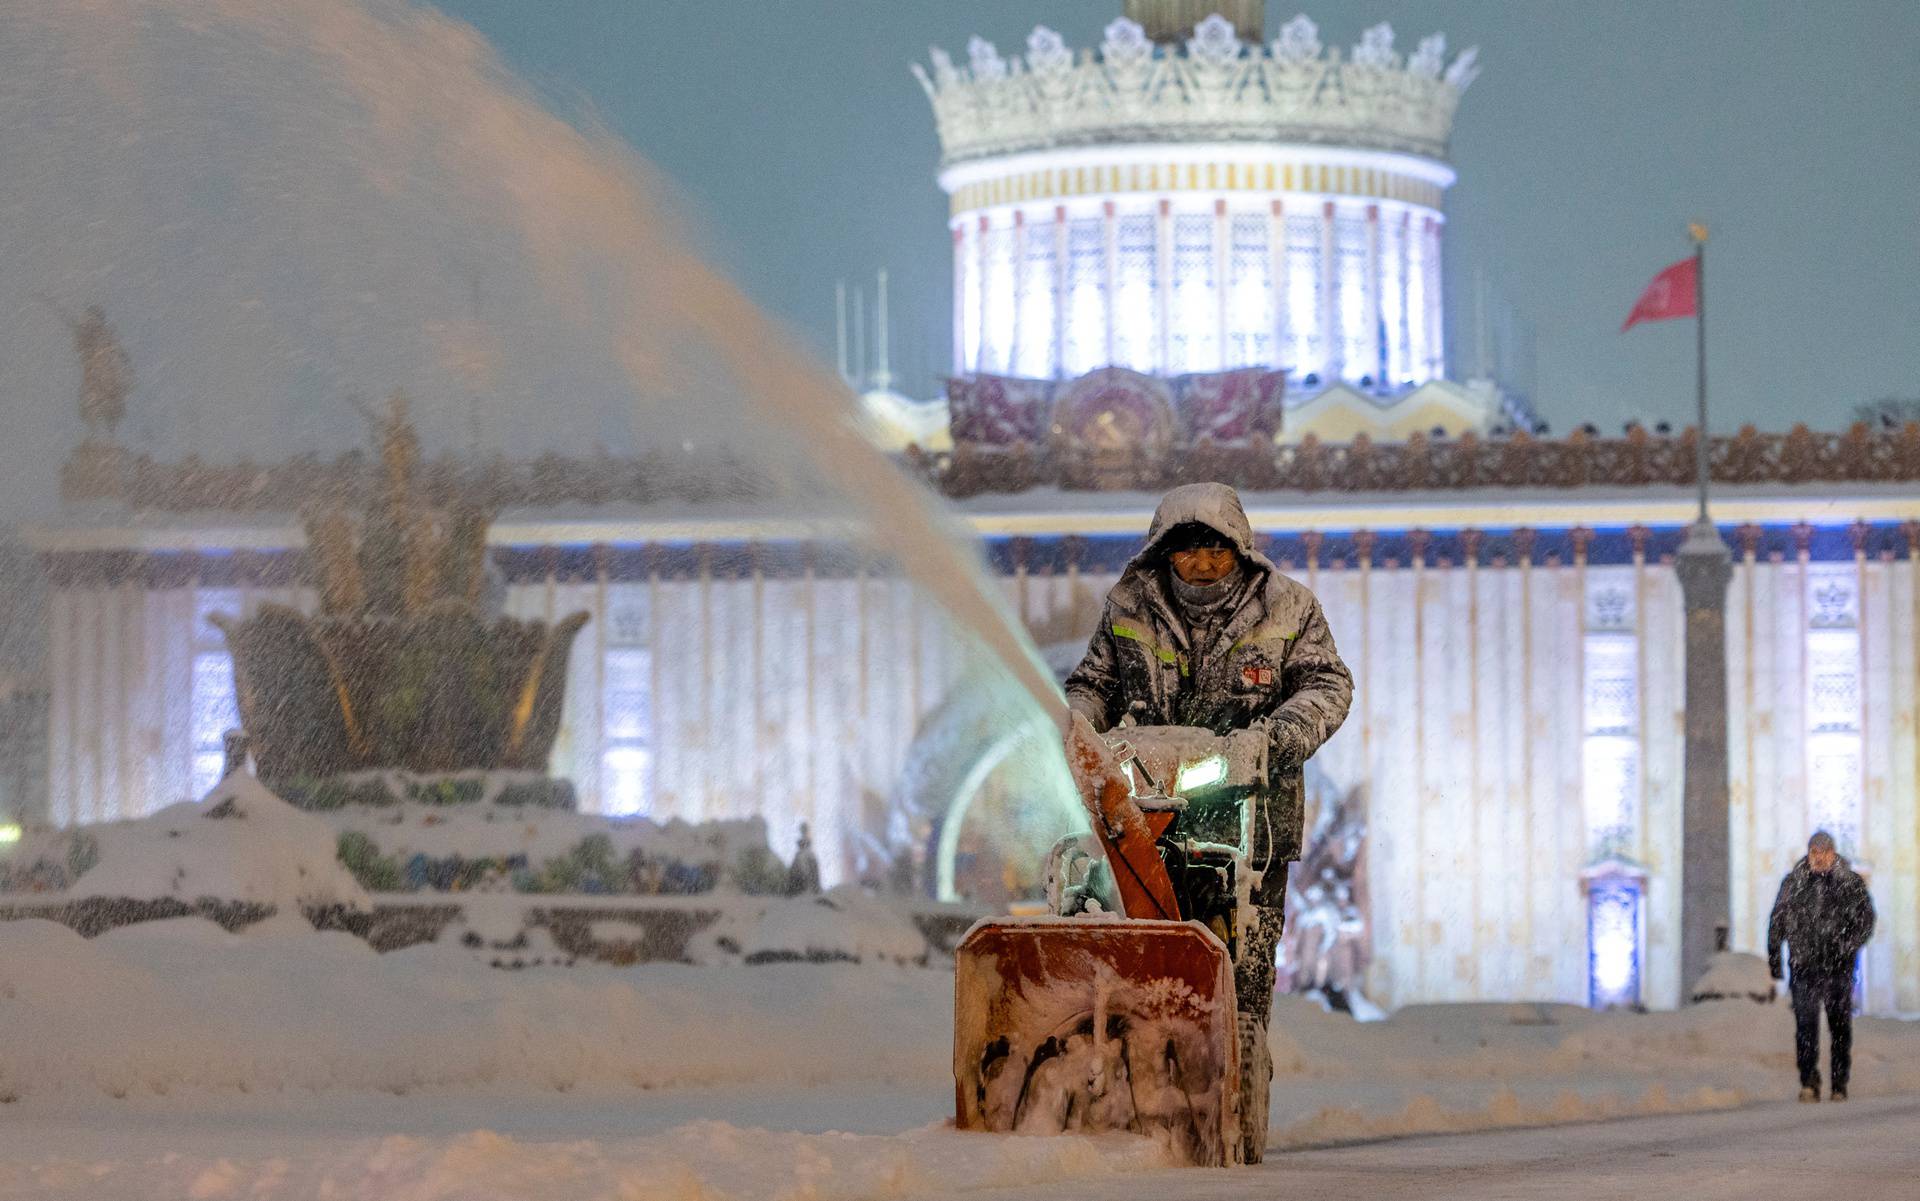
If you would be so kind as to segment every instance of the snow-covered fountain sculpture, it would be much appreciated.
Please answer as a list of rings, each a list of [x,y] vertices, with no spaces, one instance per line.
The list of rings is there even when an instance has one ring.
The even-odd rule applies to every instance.
[[[573,788],[544,774],[560,723],[570,647],[588,615],[577,612],[553,624],[488,617],[484,611],[486,535],[493,514],[471,496],[429,497],[417,479],[421,447],[399,394],[376,420],[381,468],[373,496],[357,522],[339,501],[309,507],[304,526],[318,578],[321,609],[312,617],[288,606],[265,605],[248,618],[215,617],[232,653],[241,720],[259,778],[279,796],[304,807],[328,808],[405,789],[486,791],[493,799],[571,809]]]

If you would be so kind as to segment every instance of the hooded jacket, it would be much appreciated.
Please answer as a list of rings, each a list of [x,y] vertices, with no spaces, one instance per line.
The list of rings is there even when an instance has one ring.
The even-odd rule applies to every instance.
[[[1804,855],[1783,880],[1770,916],[1768,936],[1768,961],[1773,976],[1780,977],[1781,942],[1787,945],[1794,977],[1852,977],[1857,953],[1869,939],[1875,926],[1875,912],[1866,882],[1840,857],[1829,873],[1814,873]]]
[[[1237,730],[1259,730],[1267,736],[1274,768],[1268,800],[1274,858],[1286,863],[1300,854],[1304,788],[1301,766],[1342,724],[1351,702],[1352,682],[1316,599],[1308,589],[1283,575],[1254,545],[1252,531],[1236,492],[1224,484],[1185,484],[1169,492],[1156,511],[1143,549],[1129,561],[1110,593],[1084,659],[1065,681],[1069,703],[1102,732],[1129,719],[1136,725],[1193,725],[1223,736]],[[1225,537],[1238,554],[1245,577],[1230,607],[1203,646],[1172,593],[1165,539],[1176,527],[1191,522],[1202,523]]]

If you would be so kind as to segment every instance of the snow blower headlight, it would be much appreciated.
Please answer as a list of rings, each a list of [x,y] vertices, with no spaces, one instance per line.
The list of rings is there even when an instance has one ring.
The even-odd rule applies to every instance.
[[[1175,791],[1181,795],[1221,783],[1228,777],[1228,762],[1225,756],[1216,754],[1190,764],[1183,764],[1177,773]]]

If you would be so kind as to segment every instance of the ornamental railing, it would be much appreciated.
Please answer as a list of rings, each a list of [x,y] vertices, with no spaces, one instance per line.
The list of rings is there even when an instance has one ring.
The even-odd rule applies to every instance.
[[[1055,451],[1042,443],[990,448],[967,446],[936,454],[910,449],[903,462],[949,498],[1043,488],[1155,490],[1183,482],[1218,479],[1246,491],[1313,493],[1401,493],[1479,489],[1553,490],[1691,486],[1696,476],[1693,431],[1666,437],[1638,430],[1623,437],[1604,438],[1577,432],[1558,440],[1531,436],[1432,438],[1416,434],[1404,442],[1323,443],[1311,437],[1283,446],[1255,437],[1239,443],[1174,444],[1158,454],[1121,455],[1112,474],[1099,468],[1108,458]],[[444,456],[420,464],[419,484],[425,497],[466,496],[495,509],[619,506],[674,502],[777,505],[791,500],[790,490],[752,469],[745,458],[662,453],[631,457],[546,455],[526,460],[475,460]],[[309,455],[273,464],[161,462],[96,442],[81,446],[63,469],[62,493],[67,503],[175,513],[291,512],[365,496],[378,480],[378,459],[357,450],[332,458]],[[1920,484],[1920,422],[1896,429],[1874,429],[1862,424],[1840,433],[1818,433],[1800,425],[1781,435],[1749,428],[1711,442],[1712,480],[1726,485]]]

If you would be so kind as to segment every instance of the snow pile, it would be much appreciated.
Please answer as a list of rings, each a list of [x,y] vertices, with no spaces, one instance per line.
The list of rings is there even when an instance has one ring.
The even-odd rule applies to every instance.
[[[7,1030],[8,1052],[0,1061],[0,1097],[347,1091],[634,1089],[845,1080],[937,1081],[948,1073],[951,978],[945,971],[804,964],[721,967],[651,964],[627,968],[491,970],[457,947],[428,946],[380,955],[354,936],[276,920],[232,934],[197,918],[128,925],[87,941],[58,923],[31,920],[0,923],[0,1028]]]
[[[435,945],[379,955],[355,938],[279,917],[232,934],[198,918],[126,926],[89,941],[50,921],[0,922],[0,1025],[9,1035],[0,1080],[10,1124],[76,1123],[107,1141],[85,1148],[27,1133],[0,1163],[0,1193],[104,1198],[382,1196],[648,1198],[711,1201],[770,1197],[909,1198],[973,1188],[1068,1183],[1165,1166],[1161,1145],[1129,1136],[1026,1138],[959,1134],[936,1125],[952,1104],[953,977],[946,970],[798,962],[488,970],[461,948]],[[1302,998],[1280,998],[1274,1017],[1273,1147],[1720,1108],[1792,1095],[1791,1015],[1786,1006],[1719,1001],[1668,1014],[1599,1013],[1557,1004],[1411,1006],[1383,1022],[1359,1023]],[[1920,1088],[1920,1024],[1865,1018],[1856,1023],[1856,1092],[1863,1097]],[[861,950],[889,945],[879,921],[853,941]],[[857,912],[863,899],[838,893],[829,900]],[[136,1138],[141,1122],[167,1127]]]
[[[639,817],[612,817],[541,807],[476,801],[453,804],[411,802],[343,806],[317,813],[338,832],[341,858],[364,886],[375,892],[433,891],[656,896],[735,891],[762,895],[787,891],[792,871],[769,848],[762,818],[693,823],[675,819],[663,824]]]
[[[1690,996],[1695,1002],[1740,999],[1764,1004],[1776,1001],[1779,990],[1768,969],[1766,960],[1760,956],[1737,952],[1720,952],[1712,956],[1706,970],[1692,988]]]
[[[315,811],[298,809],[277,798],[251,775],[236,772],[199,801],[175,804],[142,818],[74,829],[36,829],[0,853],[0,894],[45,894],[49,902],[98,898],[229,902],[362,907],[368,893],[433,892],[517,892],[540,896],[575,895],[667,896],[735,892],[763,895],[787,892],[793,872],[769,850],[765,822],[759,818],[698,823],[611,817],[487,801],[342,806]]]
[[[651,862],[686,866],[709,876],[708,887],[743,858],[768,852],[768,836],[763,818],[690,823],[677,818],[660,824],[643,817],[624,818],[479,801],[461,804],[400,803],[383,807],[345,806],[314,814],[338,834],[359,833],[369,837],[382,855],[403,860],[419,854],[433,860],[457,857],[473,860],[523,858],[530,866],[565,857],[591,838],[605,838],[614,857],[625,860],[636,852]]]
[[[75,831],[36,831],[16,845],[8,857],[10,864],[71,863],[77,876],[58,895],[63,900],[108,899],[197,901],[203,898],[271,905],[284,914],[318,906],[366,907],[367,895],[337,858],[335,832],[324,822],[281,801],[250,776],[236,772],[200,801],[176,804],[139,819],[102,824]]]
[[[1102,1177],[1129,1176],[1170,1166],[1152,1141],[1128,1136],[986,1138],[933,1127],[888,1136],[774,1131],[701,1120],[653,1137],[604,1141],[522,1139],[483,1129],[450,1137],[393,1136],[361,1139],[307,1155],[238,1153],[230,1136],[214,1158],[174,1151],[102,1161],[36,1154],[0,1164],[0,1193],[113,1201],[328,1198],[456,1198],[460,1201],[526,1201],[530,1198],[564,1198],[575,1201],[888,1201],[965,1190],[1054,1186],[1074,1189],[1060,1196],[1081,1196]]]
[[[751,965],[789,960],[916,963],[928,957],[928,940],[900,908],[853,885],[841,885],[819,897],[745,907],[736,905],[725,908],[719,921],[699,937],[693,954],[698,963],[726,962],[734,956]]]
[[[1295,1146],[1353,1139],[1538,1124],[1716,1108],[1790,1096],[1796,1081],[1792,1064],[1793,1018],[1788,1005],[1759,1006],[1746,999],[1711,1002],[1667,1012],[1595,1011],[1563,1004],[1449,1004],[1405,1007],[1386,1021],[1359,1023],[1300,998],[1279,998],[1275,1007],[1271,1036],[1275,1077],[1269,1133],[1274,1146]],[[1855,1021],[1854,1070],[1857,1091],[1920,1091],[1920,1023],[1861,1017]]]

